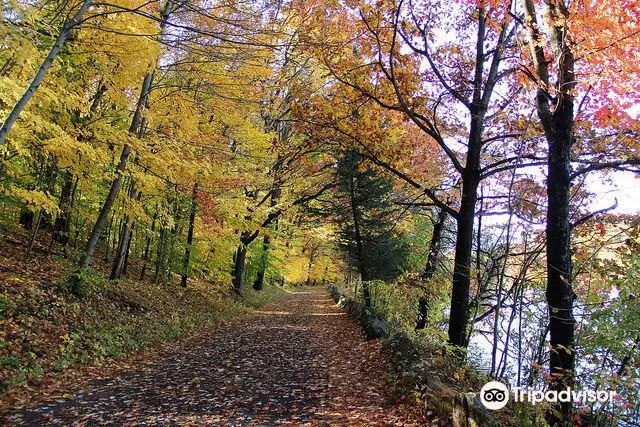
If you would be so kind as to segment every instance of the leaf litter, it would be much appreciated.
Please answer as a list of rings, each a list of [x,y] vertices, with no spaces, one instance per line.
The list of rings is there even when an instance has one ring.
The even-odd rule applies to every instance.
[[[272,303],[261,310],[235,320],[210,332],[176,343],[170,351],[151,363],[142,364],[91,380],[85,388],[75,393],[61,392],[59,397],[30,407],[9,411],[1,418],[4,425],[86,425],[107,424],[130,425],[213,425],[237,426],[244,425],[425,425],[426,421],[409,398],[398,398],[380,342],[365,340],[363,332],[331,300],[322,288],[293,293],[288,297]]]

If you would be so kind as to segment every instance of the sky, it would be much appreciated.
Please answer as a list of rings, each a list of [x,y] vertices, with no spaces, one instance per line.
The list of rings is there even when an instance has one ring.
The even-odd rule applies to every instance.
[[[617,208],[609,213],[626,214],[640,214],[640,176],[634,174],[630,172],[615,171],[609,173],[606,179],[604,174],[600,173],[595,173],[587,178],[587,187],[596,194],[593,199],[591,206],[591,210],[597,210],[606,208],[613,205],[616,197],[618,202]]]

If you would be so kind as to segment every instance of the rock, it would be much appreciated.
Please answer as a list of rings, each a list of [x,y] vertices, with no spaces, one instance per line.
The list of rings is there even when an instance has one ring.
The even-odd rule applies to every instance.
[[[345,296],[340,296],[337,302],[337,305],[342,308],[345,308],[346,305],[348,300]]]
[[[361,321],[363,317],[364,305],[356,301],[349,299],[347,304],[345,308],[346,308],[347,312],[351,318],[357,321]]]
[[[490,426],[495,425],[495,422],[482,403],[476,393],[470,392],[466,393],[459,393],[454,399],[452,413],[452,425],[455,427],[467,427]]]
[[[427,384],[431,382],[435,377],[438,374],[433,371],[429,364],[421,360],[420,360],[415,363],[412,366],[413,371],[416,378],[420,384]]]
[[[391,327],[385,319],[378,315],[370,308],[365,307],[362,303],[341,294],[338,287],[334,285],[329,285],[329,293],[336,303],[346,311],[351,318],[359,323],[363,328],[368,339],[374,339],[388,337],[391,331]]]
[[[399,365],[407,367],[417,363],[420,359],[419,353],[415,345],[406,332],[400,332],[393,335],[387,342],[387,347],[392,353],[394,361]]]
[[[470,413],[471,411],[469,407],[469,400],[465,393],[459,393],[454,399],[452,414],[452,423],[453,427],[472,427],[472,422]]]
[[[339,289],[337,286],[332,284],[333,285],[329,285],[329,295],[333,298],[336,303],[338,302],[341,296]]]
[[[472,416],[475,421],[480,425],[486,425],[490,426],[497,425],[493,413],[488,410],[482,403],[480,398],[478,394],[474,393],[465,393],[472,396]]]
[[[349,313],[350,315],[352,305],[354,301],[350,298],[342,297],[345,298],[342,307],[348,315]]]
[[[368,339],[374,339],[389,337],[391,330],[390,326],[385,319],[378,315],[369,308],[365,308],[362,312],[363,316],[361,320],[365,333]]]

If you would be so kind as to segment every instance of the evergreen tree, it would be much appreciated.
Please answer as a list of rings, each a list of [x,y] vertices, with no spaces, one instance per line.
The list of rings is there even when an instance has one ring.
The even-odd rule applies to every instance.
[[[361,155],[353,151],[348,151],[338,162],[337,169],[341,202],[336,205],[341,226],[340,230],[341,244],[358,271],[362,281],[377,280],[393,280],[402,272],[408,256],[408,248],[395,226],[399,215],[392,202],[392,180],[381,175],[365,163]]]

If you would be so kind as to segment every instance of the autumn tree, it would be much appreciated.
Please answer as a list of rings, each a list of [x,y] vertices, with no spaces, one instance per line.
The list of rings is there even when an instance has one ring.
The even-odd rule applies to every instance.
[[[86,269],[90,262],[107,218],[122,184],[123,176],[131,151],[131,145],[124,143],[116,169],[116,176],[111,185],[109,192],[101,209],[88,241],[85,253],[79,261],[79,266]],[[145,76],[140,87],[140,92],[128,131],[133,135],[143,136],[139,129],[142,124],[144,110],[147,105],[156,69],[151,68]],[[122,230],[117,257],[110,277],[115,278],[121,276],[124,263],[124,258],[131,235],[129,223]],[[160,16],[160,27],[159,38],[162,43],[167,22],[174,6],[172,0],[167,0]],[[132,181],[129,191],[131,196],[135,197],[136,192],[134,183]],[[127,223],[131,220],[127,219]]]
[[[524,70],[536,85],[536,109],[549,147],[547,165],[547,298],[550,320],[550,370],[553,390],[563,389],[574,383],[575,359],[574,341],[575,329],[573,306],[576,296],[572,288],[573,272],[571,249],[572,225],[582,220],[572,218],[571,206],[572,184],[576,178],[589,172],[639,163],[638,159],[625,157],[635,153],[635,147],[629,147],[624,136],[612,139],[608,151],[597,152],[603,148],[596,145],[585,153],[592,160],[622,153],[622,158],[583,165],[574,170],[573,162],[576,155],[578,126],[584,126],[584,121],[588,117],[606,125],[623,130],[636,124],[624,107],[631,94],[624,89],[630,76],[638,76],[637,62],[629,61],[628,55],[637,56],[640,52],[640,46],[630,41],[637,32],[638,15],[618,8],[633,6],[614,4],[591,6],[585,3],[569,4],[563,1],[550,1],[543,4],[528,0],[524,4],[524,25],[527,30],[530,50],[531,67]],[[559,414],[551,414],[550,419],[555,422],[570,422],[570,403],[563,403]],[[606,21],[607,32],[598,32]],[[612,21],[616,21],[615,30],[608,29]],[[621,78],[619,68],[628,74]],[[613,19],[616,10],[622,12]]]
[[[247,228],[240,233],[240,243],[235,253],[233,273],[233,290],[239,295],[243,295],[243,281],[246,261],[247,247],[260,235],[261,231],[275,222],[281,215],[290,210],[305,205],[319,197],[335,186],[333,179],[327,179],[327,169],[310,164],[307,166],[316,172],[305,176],[305,187],[298,189],[290,194],[286,194],[286,198],[268,209],[263,209],[261,217],[256,215],[257,208],[263,206],[265,201],[271,198],[271,186],[261,192],[257,191],[249,193],[247,199],[254,202],[254,206],[248,205],[248,214],[243,218],[248,221],[248,225],[253,225],[253,229]],[[296,186],[294,182],[285,180],[283,175],[283,183]],[[296,178],[297,174],[291,177]]]
[[[463,347],[467,346],[473,234],[479,185],[483,181],[518,165],[539,163],[541,159],[531,153],[514,153],[507,144],[511,140],[518,137],[526,120],[520,115],[518,103],[520,91],[516,89],[505,96],[497,88],[512,86],[515,64],[511,57],[516,26],[512,20],[496,20],[499,10],[483,2],[450,10],[439,4],[420,4],[412,2],[386,2],[374,4],[364,1],[343,8],[339,6],[330,9],[325,18],[310,14],[309,21],[322,20],[324,27],[332,29],[327,38],[327,31],[309,30],[310,37],[321,47],[313,51],[327,68],[336,85],[352,99],[352,113],[362,115],[361,110],[371,105],[401,114],[438,146],[448,161],[447,170],[451,176],[448,188],[456,188],[453,192],[420,182],[384,156],[385,152],[379,142],[365,136],[356,137],[363,151],[415,187],[456,221],[457,228],[449,329],[449,343]],[[438,41],[438,31],[443,31],[453,18],[456,37],[453,41]],[[348,35],[342,31],[346,28],[354,29]],[[513,119],[505,120],[510,113]]]

